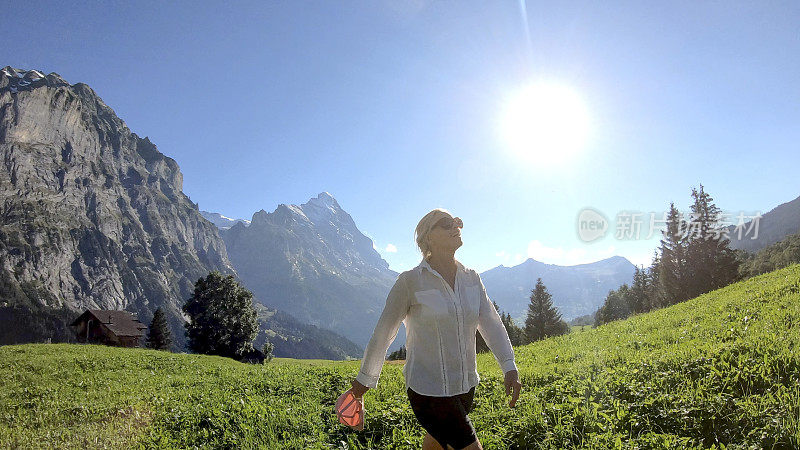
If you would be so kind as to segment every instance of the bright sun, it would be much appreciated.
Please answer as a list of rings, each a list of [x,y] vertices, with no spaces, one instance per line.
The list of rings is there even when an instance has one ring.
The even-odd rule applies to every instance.
[[[510,96],[505,105],[500,124],[500,132],[503,140],[514,153],[537,164],[547,164],[567,161],[585,146],[591,128],[589,113],[581,97],[570,87],[552,82],[539,82],[530,85]]]

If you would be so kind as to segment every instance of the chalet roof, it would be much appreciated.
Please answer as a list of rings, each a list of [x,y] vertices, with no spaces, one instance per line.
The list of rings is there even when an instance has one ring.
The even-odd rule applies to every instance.
[[[88,310],[75,320],[72,324],[74,326],[78,325],[82,321],[90,319],[89,315],[93,316],[93,319],[99,321],[107,328],[117,336],[131,336],[140,337],[145,335],[142,330],[147,329],[147,326],[141,323],[136,316],[127,311],[113,310]]]

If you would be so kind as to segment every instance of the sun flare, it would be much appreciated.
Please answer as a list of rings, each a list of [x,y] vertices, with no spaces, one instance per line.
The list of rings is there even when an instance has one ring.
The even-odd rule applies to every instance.
[[[552,82],[539,82],[530,85],[511,95],[505,103],[500,122],[500,134],[507,147],[517,155],[538,164],[544,164],[567,161],[585,146],[591,129],[590,116],[582,97],[569,86]]]

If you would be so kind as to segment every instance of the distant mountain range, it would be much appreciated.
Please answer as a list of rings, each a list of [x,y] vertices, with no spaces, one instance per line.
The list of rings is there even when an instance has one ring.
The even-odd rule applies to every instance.
[[[547,264],[530,259],[516,266],[510,267],[500,266],[489,270],[480,274],[486,288],[488,296],[504,311],[508,312],[517,323],[523,325],[526,316],[531,292],[540,276],[553,298],[553,302],[566,321],[582,315],[593,313],[602,305],[609,290],[616,289],[624,283],[631,284],[635,266],[624,257],[616,256],[594,263],[571,266],[562,266]]]
[[[210,212],[201,210],[200,212],[203,217],[212,223],[218,228],[222,230],[227,229],[240,222],[246,225],[250,224],[250,220],[239,219],[235,219],[229,218],[218,213]]]
[[[791,201],[782,204],[765,213],[758,221],[757,231],[754,223],[749,220],[741,230],[742,237],[740,240],[734,224],[728,227],[730,243],[730,248],[739,249],[754,253],[768,246],[783,240],[786,236],[800,232],[800,196]],[[757,233],[757,239],[751,239]],[[750,230],[749,234],[745,233]]]
[[[272,213],[256,212],[249,227],[243,223],[221,230],[229,257],[244,283],[266,305],[288,312],[301,320],[336,331],[361,345],[366,345],[384,305],[385,298],[397,275],[373,248],[372,241],[360,232],[351,218],[328,192],[324,192],[300,206],[281,204]],[[542,277],[557,306],[566,320],[596,311],[603,302],[609,290],[632,281],[635,266],[626,259],[618,256],[593,263],[573,266],[549,265],[530,259],[514,267],[499,266],[481,274],[490,298],[519,322],[524,322],[530,293],[538,277]],[[404,344],[404,333],[400,331],[392,349]]]

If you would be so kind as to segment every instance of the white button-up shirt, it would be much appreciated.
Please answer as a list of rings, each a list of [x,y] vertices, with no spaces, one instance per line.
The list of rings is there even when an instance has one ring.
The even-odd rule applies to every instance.
[[[457,268],[454,289],[423,259],[418,266],[399,275],[386,300],[386,304],[364,353],[360,370],[355,379],[365,386],[376,388],[388,348],[395,338],[401,323],[405,324],[407,332],[406,349],[406,362],[403,369],[406,387],[427,396],[451,396],[467,392],[479,383],[476,359],[476,329],[480,332],[504,373],[516,369],[513,349],[506,330],[498,313],[489,299],[478,273],[456,261]]]

